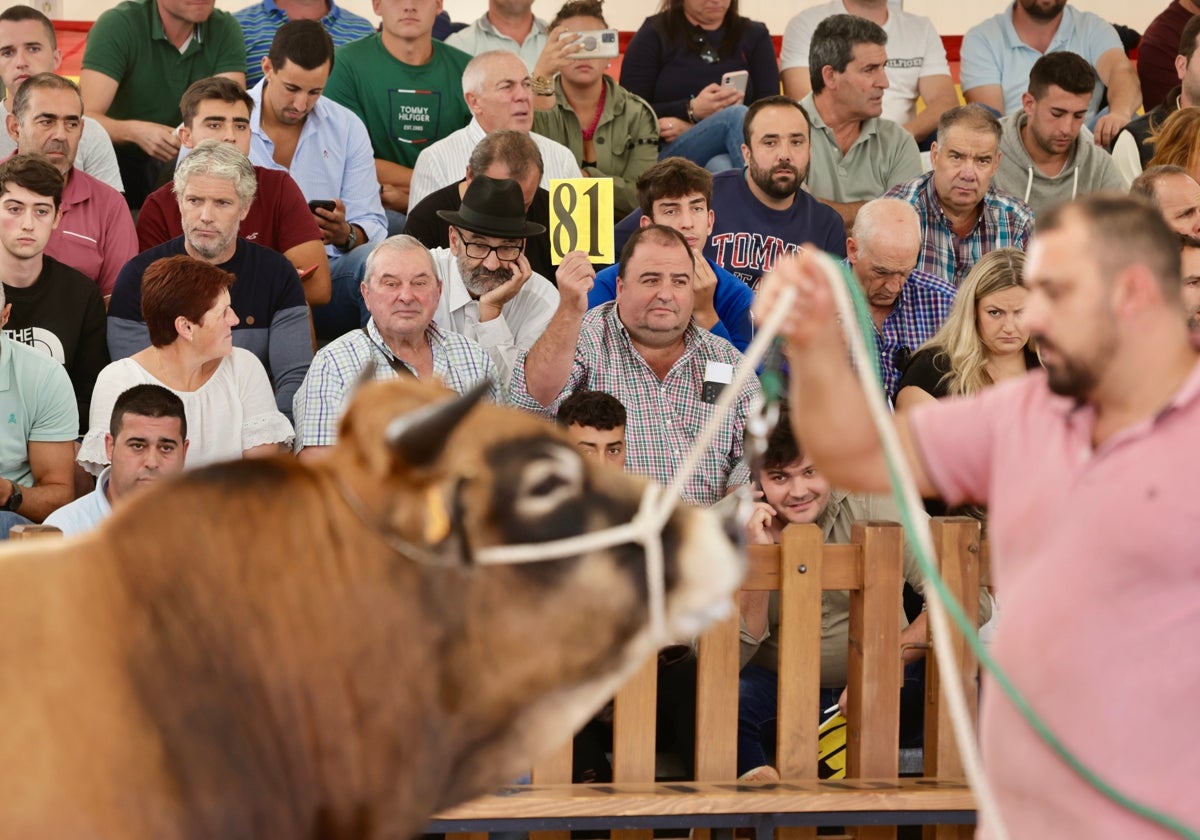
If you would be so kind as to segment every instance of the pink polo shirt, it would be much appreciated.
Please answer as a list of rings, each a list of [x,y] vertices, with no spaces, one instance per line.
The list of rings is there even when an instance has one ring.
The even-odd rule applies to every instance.
[[[132,217],[122,195],[111,187],[74,167],[62,198],[62,218],[51,236],[44,252],[81,272],[98,284],[104,297],[111,295],[117,275],[126,262],[138,253],[137,236]]]
[[[975,398],[932,405],[910,414],[915,439],[929,477],[950,505],[969,499],[988,504],[995,579],[1004,610],[992,652],[1033,707],[1072,752],[1121,791],[1200,829],[1200,578],[1200,362],[1169,406],[1153,419],[1120,432],[1094,451],[1090,443],[1095,411],[1049,392],[1043,370],[990,389]],[[981,716],[982,751],[1011,838],[1173,838],[1097,794],[1048,750],[992,682],[988,683]]]

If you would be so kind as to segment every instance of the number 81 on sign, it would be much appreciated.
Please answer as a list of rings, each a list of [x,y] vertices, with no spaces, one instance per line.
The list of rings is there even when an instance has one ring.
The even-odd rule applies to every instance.
[[[579,178],[575,179],[550,179],[549,234],[553,265],[560,264],[565,254],[577,250],[584,251],[592,263],[608,265],[616,262],[613,225],[613,187],[611,178]]]

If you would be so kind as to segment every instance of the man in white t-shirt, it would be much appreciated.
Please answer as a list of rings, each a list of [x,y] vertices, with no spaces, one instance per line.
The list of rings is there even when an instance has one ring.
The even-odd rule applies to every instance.
[[[871,20],[883,28],[888,37],[886,73],[890,86],[884,94],[882,117],[901,124],[919,141],[931,135],[936,129],[941,113],[959,104],[943,44],[930,19],[889,6],[888,0],[833,0],[802,11],[789,21],[784,34],[780,59],[781,79],[785,94],[799,102],[811,91],[809,72],[809,49],[814,29],[824,19],[835,14],[850,14]],[[924,99],[925,108],[917,114],[917,98]]]

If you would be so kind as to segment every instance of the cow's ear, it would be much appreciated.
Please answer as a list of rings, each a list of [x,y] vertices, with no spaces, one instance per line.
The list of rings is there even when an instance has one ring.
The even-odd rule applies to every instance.
[[[387,427],[386,438],[389,446],[406,464],[416,467],[427,467],[439,458],[449,437],[457,426],[485,394],[490,392],[490,380],[483,379],[462,395],[412,411],[393,420]]]

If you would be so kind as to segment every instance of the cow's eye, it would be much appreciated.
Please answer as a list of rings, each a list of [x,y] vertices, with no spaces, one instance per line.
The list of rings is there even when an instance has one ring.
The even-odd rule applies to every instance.
[[[545,496],[550,494],[557,489],[564,486],[568,483],[566,478],[560,475],[548,475],[534,486],[530,487],[528,491],[530,495],[537,496]]]
[[[550,513],[563,504],[577,497],[581,491],[583,479],[583,469],[581,459],[572,450],[564,449],[530,461],[522,469],[516,503],[516,512],[523,517],[536,518]]]

